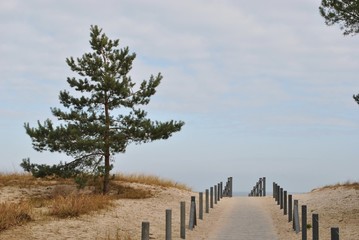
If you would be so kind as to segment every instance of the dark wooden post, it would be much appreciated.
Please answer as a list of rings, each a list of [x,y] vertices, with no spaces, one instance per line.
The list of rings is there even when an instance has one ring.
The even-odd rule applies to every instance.
[[[287,191],[285,191],[283,192],[284,196],[284,201],[283,199],[284,203],[283,201],[284,207],[283,205],[284,211],[284,215],[287,215],[287,202],[288,204],[287,197]]]
[[[335,227],[331,228],[331,240],[339,240],[339,228]]]
[[[299,233],[300,229],[299,214],[299,205],[298,200],[294,200],[294,207],[293,218],[294,216],[293,226],[296,233]]]
[[[183,200],[180,204],[180,235],[181,239],[185,239],[185,203]]]
[[[307,240],[307,207],[306,205],[302,205],[302,240]]]
[[[280,205],[280,187],[281,186],[277,185],[277,191],[276,189],[277,197],[277,205]]]
[[[273,193],[273,197],[276,201],[276,184],[277,183],[273,182],[273,191],[272,189]]]
[[[229,189],[230,189],[229,193],[229,197],[232,197],[233,195],[233,177],[230,177],[229,180]]]
[[[283,209],[283,199],[284,201],[283,196],[283,188],[280,188],[280,209]]]
[[[223,198],[223,182],[220,182],[220,198]]]
[[[167,209],[166,212],[166,234],[165,239],[168,240],[172,240],[172,213],[171,209]]]
[[[206,204],[205,209],[206,213],[209,213],[209,191],[207,188],[205,191],[205,200]]]
[[[213,208],[213,187],[210,187],[210,208]]]
[[[217,185],[214,185],[214,204],[217,204]]]
[[[312,240],[319,240],[319,215],[317,214],[312,214]]]
[[[217,186],[217,200],[219,203],[220,199],[220,183],[218,183]]]
[[[292,202],[293,204],[292,199],[292,195],[290,195],[292,194],[288,195],[288,222],[291,222],[292,220],[292,212],[293,214],[292,206]]]
[[[266,196],[266,177],[261,178],[263,179],[263,196]]]
[[[149,222],[142,222],[142,229],[141,236],[141,240],[147,240],[151,239],[149,238],[150,230],[149,232],[150,224]]]
[[[199,219],[203,220],[203,192],[200,192],[199,195]]]

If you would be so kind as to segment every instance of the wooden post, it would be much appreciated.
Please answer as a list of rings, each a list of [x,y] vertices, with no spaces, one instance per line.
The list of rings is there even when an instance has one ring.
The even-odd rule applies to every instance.
[[[292,220],[292,212],[293,214],[292,209],[292,195],[290,195],[292,194],[288,195],[288,222],[291,222]]]
[[[172,211],[171,209],[167,209],[166,212],[166,234],[165,239],[168,240],[172,240],[172,228],[171,230],[172,226]]]
[[[217,197],[218,199],[217,193],[218,195],[217,190],[217,185],[214,185],[214,203],[217,204]]]
[[[276,190],[275,192],[276,188],[276,184],[277,183],[273,182],[273,191],[272,189],[273,193],[273,198],[276,199]]]
[[[317,214],[312,214],[312,240],[319,240],[319,215]]]
[[[331,240],[339,240],[339,228],[335,227],[331,228]]]
[[[199,195],[199,219],[203,220],[203,192],[200,192]]]
[[[296,233],[299,233],[300,231],[299,215],[299,207],[298,200],[294,200],[294,214],[293,212],[294,219],[293,224],[294,222],[294,229]]]
[[[210,187],[210,208],[213,208],[213,187]]]
[[[262,197],[263,196],[262,193],[263,195],[262,186],[263,188],[262,183],[262,178],[259,178],[259,187],[258,185],[259,191],[259,196]]]
[[[302,212],[301,210],[302,214],[302,240],[307,240],[307,207],[306,205],[302,205]]]
[[[283,209],[283,188],[280,188],[280,209]]]
[[[189,229],[192,230],[193,230],[193,229],[195,225],[195,202],[192,201],[192,196],[191,199],[190,213],[189,218]]]
[[[277,185],[277,205],[280,205],[280,187],[281,186]]]
[[[149,237],[150,230],[149,232],[150,223],[148,222],[142,222],[142,229],[141,236],[141,240],[147,240],[151,239]]]
[[[266,196],[266,177],[261,178],[263,179],[263,196]]]
[[[207,188],[205,191],[205,201],[206,203],[205,208],[205,212],[208,213],[209,213],[209,191]]]
[[[233,179],[231,176],[229,179],[229,197],[232,197],[233,195]]]
[[[185,203],[183,200],[180,204],[180,235],[181,239],[185,239]]]
[[[223,182],[220,182],[220,198],[223,198]]]
[[[284,207],[283,205],[284,211],[284,215],[287,215],[287,202],[288,204],[287,197],[287,191],[284,191],[284,201],[283,199],[284,203],[283,201]]]
[[[220,183],[218,183],[217,186],[217,200],[219,203],[220,199]]]

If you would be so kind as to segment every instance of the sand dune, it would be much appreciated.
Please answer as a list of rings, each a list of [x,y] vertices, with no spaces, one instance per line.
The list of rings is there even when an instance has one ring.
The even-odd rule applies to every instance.
[[[180,213],[180,202],[185,200],[187,208],[187,221],[191,195],[198,197],[198,193],[183,190],[138,184],[132,184],[132,186],[148,189],[155,193],[153,198],[135,200],[127,199],[115,200],[114,205],[108,209],[75,218],[62,219],[46,216],[46,210],[40,207],[34,210],[33,221],[24,225],[0,232],[0,239],[101,239],[140,239],[142,221],[150,221],[151,239],[165,239],[165,209],[172,209],[173,239],[179,239]],[[359,240],[359,190],[338,187],[319,190],[304,194],[297,195],[293,198],[299,200],[300,205],[304,204],[308,205],[308,223],[311,223],[311,213],[318,213],[320,221],[320,239],[330,239],[330,227],[340,227],[340,239]],[[282,214],[272,197],[268,196],[265,201],[265,208],[272,218],[279,237],[284,240],[301,239],[301,234],[295,234],[291,229],[291,225],[287,221],[287,217]],[[205,239],[219,217],[226,209],[226,199],[222,199],[209,214],[204,214],[204,220],[199,220],[198,225],[193,231],[187,230],[187,239]],[[2,187],[0,193],[0,202],[17,201],[32,194],[39,194],[43,191],[49,191],[44,187],[35,187],[28,189],[14,187]],[[311,232],[309,228],[308,236],[311,240]]]

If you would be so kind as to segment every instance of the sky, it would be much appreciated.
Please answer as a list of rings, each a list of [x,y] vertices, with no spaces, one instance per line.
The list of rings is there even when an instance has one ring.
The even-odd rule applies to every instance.
[[[65,61],[67,57],[80,57],[91,50],[89,43],[90,25],[98,25],[111,39],[120,39],[120,47],[127,47],[137,55],[130,75],[135,81],[139,82],[161,72],[164,78],[146,109],[153,120],[185,120],[184,128],[169,139],[138,145],[130,145],[125,153],[115,155],[113,172],[134,173],[144,173],[172,179],[190,186],[196,191],[201,191],[231,176],[234,180],[234,191],[249,192],[260,177],[266,177],[269,191],[273,180],[289,192],[305,192],[324,185],[348,181],[358,181],[359,155],[359,105],[354,101],[352,96],[359,93],[359,36],[344,36],[338,26],[327,27],[318,10],[321,0],[283,0],[261,1],[233,0],[199,0],[195,1],[143,0],[70,0],[1,0],[0,5],[0,147],[1,151],[0,170],[4,172],[22,172],[21,159],[29,157],[32,162],[54,164],[69,158],[64,155],[45,152],[39,153],[33,149],[30,137],[25,133],[24,122],[36,127],[37,120],[54,119],[50,111],[50,107],[61,107],[57,96],[61,90],[70,89],[66,81],[67,77],[73,75]]]

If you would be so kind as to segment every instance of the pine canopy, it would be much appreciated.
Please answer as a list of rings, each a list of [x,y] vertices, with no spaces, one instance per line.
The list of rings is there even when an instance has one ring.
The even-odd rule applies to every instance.
[[[25,123],[26,132],[32,139],[33,148],[38,151],[47,151],[64,153],[74,158],[73,162],[66,164],[59,163],[58,168],[73,168],[102,169],[105,179],[103,193],[108,191],[108,178],[110,170],[110,157],[118,153],[124,153],[129,143],[143,143],[171,137],[173,133],[181,130],[185,122],[172,120],[165,122],[153,121],[147,117],[147,113],[141,107],[149,103],[162,79],[160,72],[155,76],[150,76],[149,80],[143,80],[136,89],[136,84],[129,75],[136,54],[130,53],[128,47],[119,48],[119,40],[112,40],[107,37],[98,26],[91,26],[89,42],[93,51],[85,54],[80,58],[75,59],[71,57],[66,59],[66,62],[73,72],[77,73],[79,77],[68,77],[67,81],[72,90],[71,92],[66,90],[60,91],[59,99],[64,108],[51,108],[51,112],[61,124],[56,126],[49,118],[42,123],[38,121],[38,127],[30,127],[29,123]],[[39,166],[24,160],[22,166],[26,169],[39,170]]]

